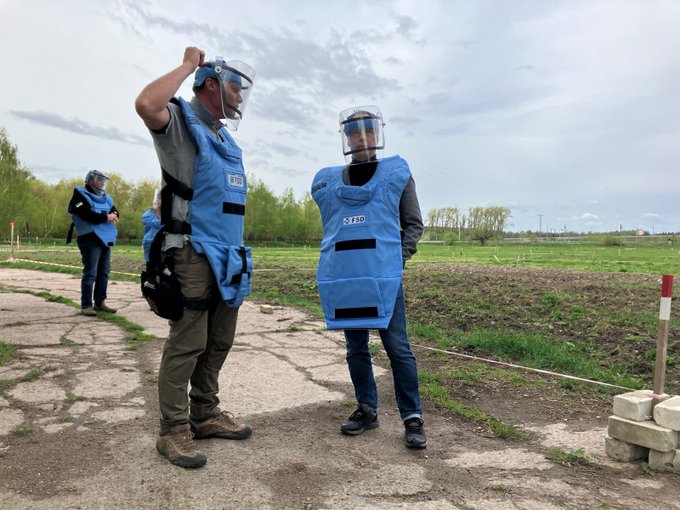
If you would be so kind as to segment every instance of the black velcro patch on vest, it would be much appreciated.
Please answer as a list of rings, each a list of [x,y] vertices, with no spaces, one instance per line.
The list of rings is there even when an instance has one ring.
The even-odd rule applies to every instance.
[[[354,240],[341,241],[335,243],[335,251],[357,250],[360,249],[376,249],[376,239],[358,239]]]
[[[378,317],[378,311],[377,307],[361,307],[357,308],[335,308],[335,319],[344,319],[365,318]]]
[[[231,214],[243,216],[245,213],[245,205],[241,204],[224,202],[223,205],[223,214]]]

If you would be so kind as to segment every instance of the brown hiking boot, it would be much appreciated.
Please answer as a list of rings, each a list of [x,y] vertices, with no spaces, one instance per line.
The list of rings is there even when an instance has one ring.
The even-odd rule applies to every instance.
[[[114,315],[117,311],[117,309],[112,308],[106,305],[105,301],[101,301],[103,302],[99,305],[95,305],[93,310],[100,311],[101,311],[109,313],[114,313]]]
[[[81,314],[87,316],[97,316],[97,314],[95,310],[91,307],[89,307],[81,309]]]
[[[171,428],[168,432],[159,436],[156,443],[156,448],[159,453],[164,456],[173,464],[186,468],[196,468],[204,466],[207,461],[206,455],[200,450],[196,446],[193,440],[193,435],[188,425]]]
[[[253,429],[250,425],[239,423],[230,412],[222,411],[219,415],[211,417],[201,422],[191,422],[191,428],[196,439],[201,439],[213,437],[238,440],[245,439],[251,435]]]

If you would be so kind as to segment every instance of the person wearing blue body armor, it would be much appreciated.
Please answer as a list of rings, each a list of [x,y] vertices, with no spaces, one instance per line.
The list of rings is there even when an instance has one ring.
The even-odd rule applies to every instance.
[[[105,191],[109,178],[98,170],[91,170],[86,174],[84,186],[77,186],[67,207],[73,221],[66,242],[70,243],[74,226],[77,232],[77,241],[83,265],[83,273],[81,281],[81,314],[88,316],[97,316],[97,310],[115,314],[117,310],[106,305],[108,279],[110,270],[110,260],[111,248],[115,243],[117,236],[116,222],[119,218],[119,213],[110,197]]]
[[[149,260],[151,245],[155,236],[161,228],[160,211],[161,197],[160,190],[156,190],[154,194],[154,198],[152,203],[152,207],[144,212],[141,217],[143,226],[143,237],[142,242],[144,258],[147,263]]]
[[[225,127],[237,130],[253,82],[254,70],[241,61],[225,61],[220,57],[206,62],[204,50],[194,47],[186,47],[181,65],[147,85],[135,100],[136,110],[151,133],[162,170],[161,205],[161,221],[165,230],[161,255],[171,263],[183,296],[183,312],[180,319],[170,321],[170,332],[164,348],[158,378],[160,416],[160,433],[156,443],[157,451],[175,465],[190,468],[203,466],[208,460],[193,440],[210,437],[245,439],[251,435],[252,427],[236,420],[232,414],[219,408],[218,379],[220,371],[233,344],[239,307],[245,296],[249,294],[252,265],[249,248],[243,246],[243,223],[246,199],[246,178],[240,149]],[[181,85],[193,73],[193,98],[190,102],[174,97]]]
[[[407,335],[402,276],[406,261],[416,252],[416,246],[423,232],[423,223],[414,182],[407,163],[399,156],[378,158],[384,147],[382,114],[376,106],[365,106],[346,110],[340,113],[340,132],[347,165],[324,168],[317,173],[312,184],[311,193],[320,210],[323,226],[323,234],[317,277],[318,288],[327,328],[344,330],[347,353],[346,357],[358,407],[341,426],[341,432],[348,435],[357,435],[379,426],[378,415],[378,398],[369,348],[369,329],[377,329],[391,363],[396,401],[405,429],[405,443],[408,448],[426,448],[427,441],[420,403],[416,360]]]

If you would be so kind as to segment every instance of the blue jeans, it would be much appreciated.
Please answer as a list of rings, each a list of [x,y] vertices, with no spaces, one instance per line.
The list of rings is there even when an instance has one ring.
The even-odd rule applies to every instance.
[[[81,308],[89,308],[93,306],[93,290],[94,292],[94,304],[98,306],[107,298],[107,292],[108,278],[110,270],[110,255],[111,251],[110,247],[105,245],[95,234],[87,234],[77,239],[77,243],[81,253],[83,268],[83,273],[81,283]]]
[[[420,401],[416,360],[412,352],[406,329],[405,303],[404,299],[403,288],[399,287],[393,315],[387,329],[378,331],[387,354],[390,360],[393,377],[396,400],[402,421],[415,416],[422,417]],[[368,348],[369,338],[368,330],[344,330],[347,352],[346,358],[354,387],[356,400],[361,404],[366,404],[372,409],[377,410],[378,404],[377,390],[373,373],[371,355]]]

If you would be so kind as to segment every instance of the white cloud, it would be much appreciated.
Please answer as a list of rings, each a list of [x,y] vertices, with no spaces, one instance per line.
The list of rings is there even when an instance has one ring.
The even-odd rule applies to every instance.
[[[574,220],[593,221],[598,219],[598,216],[594,214],[590,213],[581,214],[583,215],[572,217],[573,221]]]

